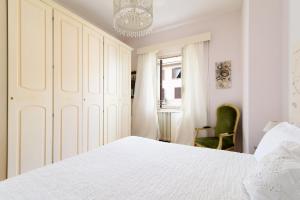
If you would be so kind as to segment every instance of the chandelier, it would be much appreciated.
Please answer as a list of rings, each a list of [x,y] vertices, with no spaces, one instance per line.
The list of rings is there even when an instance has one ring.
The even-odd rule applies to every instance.
[[[114,29],[118,32],[124,36],[131,37],[141,37],[150,34],[152,26],[153,20],[153,0],[114,0]]]

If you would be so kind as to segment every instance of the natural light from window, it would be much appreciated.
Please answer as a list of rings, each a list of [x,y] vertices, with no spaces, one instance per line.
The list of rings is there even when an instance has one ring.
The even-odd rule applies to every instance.
[[[182,65],[182,56],[176,56],[174,57],[162,58],[158,59],[158,82],[159,88],[158,86],[159,106],[161,108],[178,108],[181,106],[182,86],[182,82],[181,77],[182,73],[181,69]]]

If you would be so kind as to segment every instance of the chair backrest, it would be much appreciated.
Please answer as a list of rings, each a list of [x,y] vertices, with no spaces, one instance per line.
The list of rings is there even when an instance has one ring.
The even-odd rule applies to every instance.
[[[240,112],[238,108],[236,106],[228,104],[225,104],[218,107],[217,112],[217,121],[215,129],[215,133],[217,136],[222,133],[225,133],[234,134],[233,139],[234,144],[238,125],[240,117]]]

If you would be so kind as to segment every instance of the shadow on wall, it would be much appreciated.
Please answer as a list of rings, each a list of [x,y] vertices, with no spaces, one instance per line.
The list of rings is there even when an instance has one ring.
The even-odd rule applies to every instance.
[[[238,152],[242,153],[243,151],[243,130],[242,126],[243,128],[242,110],[240,110],[241,112],[241,116],[237,131],[236,142],[235,151]]]

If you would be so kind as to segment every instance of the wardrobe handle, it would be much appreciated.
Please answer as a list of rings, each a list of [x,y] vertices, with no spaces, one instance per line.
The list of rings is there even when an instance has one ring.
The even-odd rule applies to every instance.
[[[11,100],[14,100],[14,97],[10,97]]]

